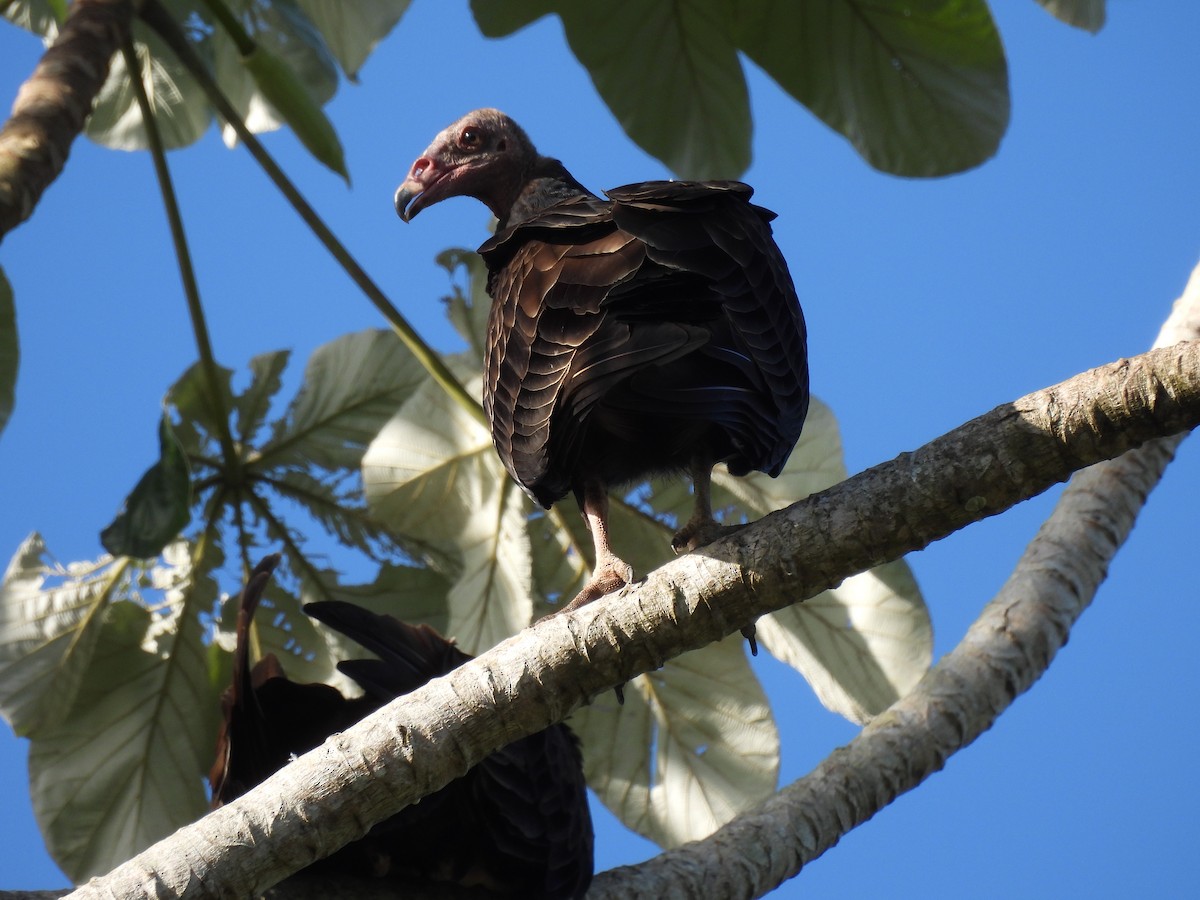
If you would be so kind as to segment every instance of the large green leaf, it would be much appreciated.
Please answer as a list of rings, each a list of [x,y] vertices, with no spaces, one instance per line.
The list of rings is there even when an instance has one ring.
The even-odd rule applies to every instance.
[[[263,466],[314,464],[327,469],[357,469],[363,450],[400,406],[429,376],[391,331],[369,330],[341,337],[317,349],[308,361],[301,389],[258,456]]]
[[[349,78],[354,79],[367,57],[378,43],[389,33],[407,9],[412,0],[358,0],[348,3],[343,0],[296,0],[297,4],[322,34],[330,49]]]
[[[71,707],[90,664],[106,600],[121,581],[128,567],[126,563],[105,558],[94,564],[76,564],[66,571],[47,564],[43,539],[35,532],[21,544],[9,565],[0,588],[0,712],[18,735],[35,736],[61,721]]]
[[[697,178],[737,177],[749,166],[751,121],[748,94],[732,35],[734,30],[733,6],[723,0],[696,0],[683,4],[645,3],[638,0],[612,0],[600,4],[589,0],[472,0],[472,10],[484,35],[501,36],[552,10],[560,16],[572,51],[588,70],[597,90],[631,138],[682,177]]]
[[[142,73],[142,79],[164,146],[169,149],[191,145],[203,135],[212,120],[212,112],[202,89],[157,34],[139,23],[134,22],[135,50]],[[112,60],[108,77],[101,90],[86,128],[86,134],[95,141],[111,148],[125,150],[145,149],[148,145],[142,115],[123,55],[118,52]],[[169,4],[177,14],[185,9],[182,3]]]
[[[1105,0],[1037,0],[1043,7],[1058,19],[1070,25],[1095,33],[1102,29],[1106,20],[1106,7]]]
[[[116,518],[100,534],[101,543],[113,556],[129,556],[142,559],[154,557],[190,522],[191,488],[190,472],[184,449],[175,436],[168,416],[164,414],[159,425],[160,458],[142,477],[126,499]]]
[[[151,572],[151,583],[162,592],[163,602],[153,612],[142,602],[121,598],[107,607],[94,650],[69,711],[57,725],[39,730],[31,742],[29,762],[33,808],[52,857],[75,882],[105,871],[203,813],[206,805],[201,776],[209,767],[215,739],[218,698],[209,680],[200,614],[211,609],[217,595],[212,581],[192,573],[186,544],[179,543],[163,554],[166,565]]]
[[[65,0],[9,0],[5,3],[0,3],[2,17],[25,29],[42,36],[48,45],[58,33],[61,10],[55,8],[62,4]]]
[[[736,635],[668,662],[662,669],[637,678],[624,687],[625,704],[619,707],[610,693],[600,696],[569,720],[583,743],[586,777],[602,801],[629,827],[666,848],[704,837],[720,825],[773,793],[778,775],[779,739],[766,698],[746,661],[740,636]]]
[[[567,39],[574,53],[587,68],[598,91],[625,130],[642,147],[684,178],[735,178],[749,167],[751,123],[748,93],[735,46],[729,41],[734,22],[730,5],[722,0],[697,0],[682,4],[643,3],[638,0],[615,0],[605,3],[577,0],[560,7]]]
[[[224,0],[258,49],[252,57],[243,57],[234,39],[219,25],[213,30],[212,41],[215,73],[218,85],[240,114],[248,129],[256,133],[274,130],[287,123],[288,102],[281,111],[273,102],[302,89],[315,104],[324,104],[335,94],[338,83],[336,63],[319,31],[294,3],[284,0],[263,3],[258,0]],[[236,144],[237,136],[232,126],[224,124],[222,134],[228,146]]]
[[[14,406],[19,357],[19,349],[15,308],[11,286],[5,276],[4,271],[0,267],[0,432],[3,432]]]
[[[418,536],[458,560],[457,578],[449,593],[448,636],[456,637],[466,652],[477,654],[526,626],[532,615],[530,542],[525,526],[532,505],[509,480],[495,454],[487,431],[431,380],[402,406],[363,455],[363,480],[371,510],[396,534]],[[479,392],[480,382],[476,377],[472,389]]]
[[[168,390],[164,402],[169,407],[173,407],[179,416],[174,425],[174,434],[191,459],[208,459],[213,465],[220,452],[220,434],[225,422],[223,412],[234,408],[235,400],[232,390],[232,370],[222,367],[215,367],[215,384],[210,382],[202,365],[198,362],[190,366]],[[253,393],[260,390],[253,382],[246,393]]]
[[[236,424],[235,433],[240,443],[248,445],[254,442],[265,422],[272,402],[282,386],[282,375],[292,354],[287,349],[259,354],[250,361],[251,383],[242,393],[232,399]]]
[[[848,138],[870,164],[885,171],[910,176],[942,175],[976,166],[995,152],[1009,120],[1007,70],[1002,46],[984,0],[719,0],[697,0],[684,4],[650,4],[627,0],[600,4],[584,0],[473,0],[472,9],[481,31],[492,38],[505,35],[552,11],[561,17],[570,48],[588,70],[599,92],[631,138],[682,177],[738,176],[749,165],[751,121],[739,54],[741,50],[821,119]]]
[[[212,63],[218,84],[253,132],[269,131],[289,123],[308,148],[323,162],[345,176],[337,135],[319,107],[333,97],[338,85],[338,61],[352,78],[376,44],[395,25],[410,0],[368,0],[352,3],[337,3],[326,0],[223,0],[257,50],[243,59],[236,42],[221,25],[215,25],[209,5],[191,0],[161,0],[203,59]],[[135,47],[144,72],[144,82],[167,148],[186,146],[202,136],[212,119],[212,109],[198,84],[152,30],[134,22]],[[142,150],[146,142],[140,113],[123,58],[116,55],[87,129],[88,136],[110,147]],[[4,8],[5,17],[51,41],[58,33],[55,4],[44,0],[16,0]],[[227,123],[222,127],[227,144],[236,143],[235,131]]]
[[[932,653],[932,629],[928,613],[910,569],[903,560],[897,560],[848,578],[838,587],[758,620],[757,638],[772,655],[801,672],[826,707],[861,725],[882,711],[913,688],[930,666]]]
[[[1000,38],[984,0],[828,0],[799,4],[784,0],[739,0],[738,40],[743,50],[784,88],[835,130],[843,134],[873,167],[905,176],[934,176],[970,169],[994,154],[1007,127],[1010,110],[1006,62]]]

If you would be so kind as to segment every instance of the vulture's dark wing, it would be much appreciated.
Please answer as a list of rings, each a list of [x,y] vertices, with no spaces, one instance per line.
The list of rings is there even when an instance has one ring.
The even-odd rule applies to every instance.
[[[749,204],[750,188],[735,182],[655,182],[610,190],[610,203],[587,197],[560,203],[496,236],[479,249],[490,270],[489,291],[493,296],[483,397],[499,455],[513,477],[546,506],[579,484],[581,474],[615,484],[659,469],[685,467],[699,440],[738,475],[755,468],[777,475],[800,432],[808,402],[804,323],[787,268],[770,234],[771,213]],[[588,446],[591,424],[602,421],[609,439],[603,449]]]
[[[488,810],[478,852],[490,856],[490,869],[504,874],[503,883],[524,886],[522,896],[553,898],[583,897],[591,880],[593,865],[593,835],[578,740],[566,726],[558,725],[517,741],[486,758],[471,774],[476,776],[471,783],[472,799],[477,809]]]
[[[669,271],[701,277],[709,290],[708,299],[718,302],[731,329],[726,341],[713,341],[714,358],[744,356],[752,361],[765,396],[755,420],[758,435],[743,435],[744,446],[760,446],[758,453],[741,453],[729,466],[734,475],[757,469],[777,476],[800,435],[809,404],[809,384],[805,322],[787,265],[772,235],[773,212],[749,203],[753,190],[740,182],[681,182],[659,181],[617,188],[606,192],[613,202],[613,218],[619,228],[637,237],[645,246],[648,259]]]
[[[460,779],[372,830],[374,844],[404,846],[407,859],[439,862],[439,869],[467,882],[481,883],[516,897],[581,898],[592,878],[593,836],[577,740],[565,725],[556,725],[493,753]],[[378,655],[379,660],[349,660],[338,666],[380,703],[386,702],[454,669],[471,658],[425,625],[410,625],[338,600],[307,604],[304,611]]]
[[[432,679],[449,672],[471,658],[427,625],[413,625],[385,615],[380,615],[350,603],[339,601],[323,601],[306,604],[303,609],[307,615],[322,622],[376,655],[379,660],[348,660],[339,662],[339,668],[382,704],[417,689]]]

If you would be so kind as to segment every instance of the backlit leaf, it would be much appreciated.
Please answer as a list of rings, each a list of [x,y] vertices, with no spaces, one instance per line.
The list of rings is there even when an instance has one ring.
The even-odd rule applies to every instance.
[[[187,561],[187,546],[180,544],[167,551],[168,567],[159,569],[154,582],[164,593],[164,606],[155,612],[135,601],[121,598],[107,607],[93,653],[73,703],[59,725],[40,730],[31,743],[29,760],[32,802],[49,852],[75,882],[106,871],[203,813],[207,804],[201,778],[212,762],[218,702],[210,680],[199,614],[215,602],[215,587],[207,577],[195,578]]]
[[[252,380],[246,390],[232,400],[236,424],[235,430],[239,441],[245,444],[253,443],[265,421],[272,400],[281,388],[282,376],[290,358],[290,351],[282,350],[260,354],[250,361]]]
[[[369,447],[363,458],[363,479],[371,511],[399,536],[414,535],[434,545],[457,561],[456,579],[450,591],[447,636],[457,638],[465,652],[477,654],[528,624],[532,615],[530,542],[525,526],[531,504],[508,479],[495,454],[488,433],[431,380],[406,402]],[[478,377],[472,388],[479,393]]]
[[[825,706],[855,722],[864,723],[910,691],[930,667],[932,652],[932,630],[929,615],[908,565],[901,559],[848,578],[837,588],[757,620],[757,638],[768,651],[803,674]]]
[[[319,107],[333,97],[339,84],[336,63],[318,30],[295,5],[287,2],[262,3],[255,0],[225,0],[233,13],[237,15],[249,36],[264,53],[256,64],[272,69],[272,60],[277,61],[272,73],[262,73],[270,90],[263,90],[233,40],[221,26],[215,27],[211,37],[216,78],[219,86],[238,112],[251,132],[258,133],[274,130],[286,123],[286,117],[272,104],[271,95],[284,93],[282,87],[285,81],[292,85],[286,92],[295,98],[296,89],[305,90],[310,101]],[[232,147],[237,141],[236,132],[227,123],[221,131],[226,144]],[[280,65],[287,70],[286,76],[278,72]]]
[[[139,23],[134,22],[135,50],[142,72],[142,81],[165,148],[171,149],[191,145],[205,133],[212,119],[212,111],[200,86],[156,33]],[[87,135],[97,142],[114,149],[129,150],[144,149],[148,146],[141,112],[123,55],[119,53],[112,58],[108,77],[101,90],[86,128]]]
[[[574,714],[570,722],[583,743],[586,776],[602,801],[629,827],[666,848],[706,836],[738,813],[762,801],[775,790],[778,773],[779,739],[766,698],[746,660],[741,635],[737,635],[667,662],[660,670],[638,677],[624,687],[625,703],[620,707],[611,694],[602,695]]]
[[[263,464],[314,464],[327,469],[357,469],[364,448],[412,392],[427,379],[426,372],[391,331],[370,330],[347,335],[318,348],[308,360],[302,387],[273,434],[259,454]]]
[[[34,736],[59,722],[71,707],[92,658],[107,598],[125,575],[127,564],[104,558],[93,564],[78,564],[66,571],[48,563],[43,539],[35,532],[17,549],[0,585],[0,712],[18,735]]]

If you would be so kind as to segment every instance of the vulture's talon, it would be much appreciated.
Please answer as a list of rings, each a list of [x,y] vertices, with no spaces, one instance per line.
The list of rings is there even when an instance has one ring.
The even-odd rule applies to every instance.
[[[633,583],[634,575],[633,568],[619,559],[615,558],[597,567],[589,581],[577,595],[559,611],[564,613],[576,610],[604,596]]]
[[[741,633],[749,644],[752,656],[758,656],[758,646],[756,638],[756,623],[751,623],[741,629]]]
[[[683,553],[692,552],[721,538],[732,534],[742,529],[746,525],[737,525],[725,526],[712,521],[706,522],[690,522],[677,532],[674,536],[671,543],[672,549],[678,555]]]

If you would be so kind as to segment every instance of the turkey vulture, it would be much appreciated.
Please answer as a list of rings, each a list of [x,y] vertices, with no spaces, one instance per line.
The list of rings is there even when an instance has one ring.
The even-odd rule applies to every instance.
[[[607,491],[661,473],[690,472],[694,485],[695,513],[673,538],[675,551],[692,550],[721,534],[711,511],[710,482],[712,465],[724,461],[734,476],[757,470],[777,476],[801,433],[809,402],[805,323],[792,281],[769,224],[775,214],[751,203],[752,188],[737,182],[654,181],[615,188],[602,199],[582,186],[558,160],[539,155],[523,129],[497,109],[479,109],[444,129],[415,162],[394,196],[397,212],[407,222],[429,205],[459,194],[481,199],[498,219],[497,233],[478,249],[488,268],[489,317],[483,401],[497,452],[511,476],[545,508],[572,491],[579,502],[596,544],[592,579],[566,608],[578,606],[632,581],[631,569],[609,548]]]
[[[456,781],[372,828],[367,835],[305,871],[316,877],[349,876],[418,892],[419,896],[460,897],[582,898],[593,873],[593,835],[578,742],[567,726],[560,723],[496,751]],[[363,697],[348,699],[332,686],[290,682],[275,656],[268,654],[249,670],[249,626],[263,589],[280,557],[270,556],[257,566],[240,598],[233,682],[222,698],[224,717],[210,779],[214,809],[240,796],[286,763],[394,699],[455,668],[471,658],[426,625],[413,626],[338,600],[307,604],[305,612],[376,654],[378,658],[342,661],[337,666],[365,690]]]

